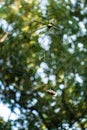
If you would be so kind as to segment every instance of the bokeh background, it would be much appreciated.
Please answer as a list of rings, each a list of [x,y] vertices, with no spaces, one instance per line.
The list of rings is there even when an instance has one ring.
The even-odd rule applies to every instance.
[[[0,3],[0,103],[7,106],[11,112],[10,113],[6,122],[1,115],[0,119],[0,129],[3,130],[87,130],[87,1],[85,0],[28,0],[2,0]],[[56,96],[53,96],[45,91],[52,90],[56,93]],[[10,117],[13,112],[17,118],[13,119]]]

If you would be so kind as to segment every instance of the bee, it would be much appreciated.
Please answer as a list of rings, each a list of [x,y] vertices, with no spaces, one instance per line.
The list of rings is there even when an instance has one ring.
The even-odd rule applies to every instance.
[[[46,90],[47,93],[53,96],[57,95],[56,94],[56,92],[50,89],[51,90]]]

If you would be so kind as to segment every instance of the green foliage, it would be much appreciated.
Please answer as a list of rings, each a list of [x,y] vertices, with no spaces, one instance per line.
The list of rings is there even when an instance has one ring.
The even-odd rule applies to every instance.
[[[11,130],[11,122],[10,121],[6,122],[0,117],[0,129],[5,130],[3,129],[10,130]]]
[[[15,1],[10,0],[1,3],[0,12],[0,18],[1,16],[0,25],[0,78],[1,84],[0,89],[0,98],[4,100],[1,101],[5,104],[9,104],[9,107],[14,114],[15,112],[15,108],[19,109],[20,113],[18,119],[11,121],[11,129],[16,128],[19,130],[39,130],[52,130],[66,130],[70,128],[74,130],[78,128],[82,129],[86,129],[87,125],[87,91],[86,93],[87,85],[87,46],[86,42],[87,36],[87,25],[86,18],[87,12],[85,11],[87,7],[86,2],[78,1],[74,4],[69,0],[48,0],[47,4],[43,11],[41,4],[42,2],[39,3],[37,0],[23,0]],[[50,89],[53,89],[57,94],[55,97],[45,92]],[[10,33],[5,37],[5,34],[8,32]]]

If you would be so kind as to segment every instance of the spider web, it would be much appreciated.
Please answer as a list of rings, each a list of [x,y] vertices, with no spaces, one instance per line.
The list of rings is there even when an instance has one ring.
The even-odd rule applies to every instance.
[[[35,32],[37,35],[38,33],[39,38],[38,39],[38,44],[40,44],[40,46],[44,49],[40,52],[37,52],[37,55],[40,62],[41,60],[41,64],[42,62],[46,63],[46,61],[50,62],[51,52],[50,51],[51,37],[50,38],[49,34],[52,30],[54,26],[53,24],[49,24],[49,21],[47,25],[46,25],[42,22],[43,23],[36,21],[33,22],[38,22],[38,24],[42,24],[43,25],[40,29],[39,27],[38,30],[33,30],[35,31],[31,32],[31,34]],[[23,67],[22,69],[21,66],[19,66],[18,71],[14,72],[12,70],[12,73],[14,73],[20,76],[24,73],[24,74],[24,75],[27,79],[28,76],[26,72],[25,74],[24,71]],[[10,25],[7,25],[7,29],[5,26],[5,30],[8,30],[8,33],[11,28],[11,32],[12,31],[11,27],[8,26]],[[35,70],[33,70],[32,75],[35,73]],[[7,46],[7,44],[4,44],[4,46]],[[24,61],[23,63],[25,63]],[[49,75],[48,76],[49,78]]]

